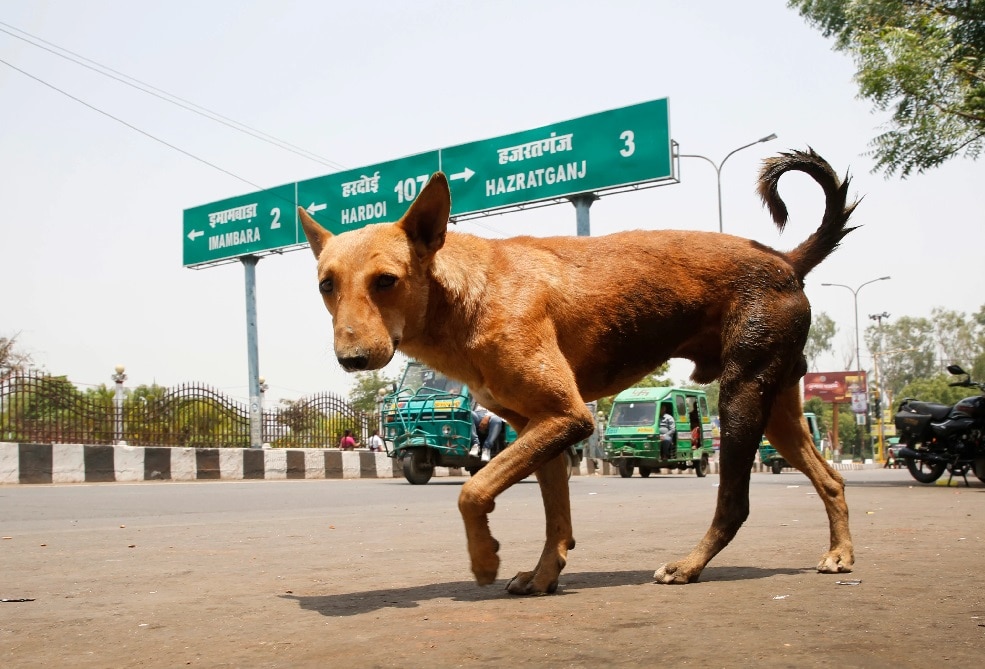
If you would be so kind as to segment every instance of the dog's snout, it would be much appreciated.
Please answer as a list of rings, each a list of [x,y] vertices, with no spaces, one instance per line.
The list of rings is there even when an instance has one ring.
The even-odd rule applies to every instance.
[[[369,357],[365,355],[356,355],[358,356],[344,357],[338,357],[339,362],[343,368],[349,371],[361,371],[366,370],[369,364]]]

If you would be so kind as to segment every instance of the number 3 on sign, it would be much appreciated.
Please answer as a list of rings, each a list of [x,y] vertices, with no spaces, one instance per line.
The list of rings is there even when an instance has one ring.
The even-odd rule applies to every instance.
[[[629,157],[635,153],[635,137],[634,132],[630,130],[626,130],[619,135],[620,139],[624,141],[625,146],[618,152],[624,157]]]

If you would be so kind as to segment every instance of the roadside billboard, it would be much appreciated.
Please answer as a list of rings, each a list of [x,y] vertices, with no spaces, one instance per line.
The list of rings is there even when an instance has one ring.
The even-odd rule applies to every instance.
[[[857,401],[860,394],[863,400],[867,393],[866,372],[847,371],[849,372],[830,372],[808,373],[804,375],[804,391],[805,401],[815,398],[820,399],[825,402],[843,404],[852,404],[853,398]]]

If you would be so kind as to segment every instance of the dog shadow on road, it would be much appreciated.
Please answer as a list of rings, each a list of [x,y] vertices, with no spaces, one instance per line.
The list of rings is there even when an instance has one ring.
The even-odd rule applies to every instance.
[[[500,580],[490,587],[480,588],[472,581],[459,581],[359,592],[347,592],[330,595],[300,596],[292,594],[278,595],[283,599],[296,601],[302,609],[313,611],[329,617],[357,615],[387,608],[416,608],[424,601],[445,598],[460,602],[475,602],[510,598],[505,589],[506,580]],[[557,592],[552,596],[570,596],[587,589],[653,584],[653,570],[634,570],[632,571],[575,572],[562,575]],[[771,569],[741,566],[706,567],[699,582],[684,587],[700,587],[700,583],[706,583],[762,579],[780,575],[796,575],[816,571],[812,568],[791,569],[787,568]]]

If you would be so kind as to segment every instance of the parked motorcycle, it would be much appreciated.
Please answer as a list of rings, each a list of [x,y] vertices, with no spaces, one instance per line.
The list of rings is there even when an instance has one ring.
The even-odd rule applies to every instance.
[[[956,474],[966,481],[969,470],[985,483],[985,395],[980,394],[961,400],[952,406],[918,401],[907,397],[901,404],[894,420],[901,446],[897,454],[905,463],[913,478],[922,483],[931,483],[940,478],[945,470],[950,472],[949,482]],[[967,373],[958,365],[950,365],[947,369],[953,375],[964,375],[964,379],[950,383],[949,386],[975,388],[985,394],[985,383],[972,381]]]

